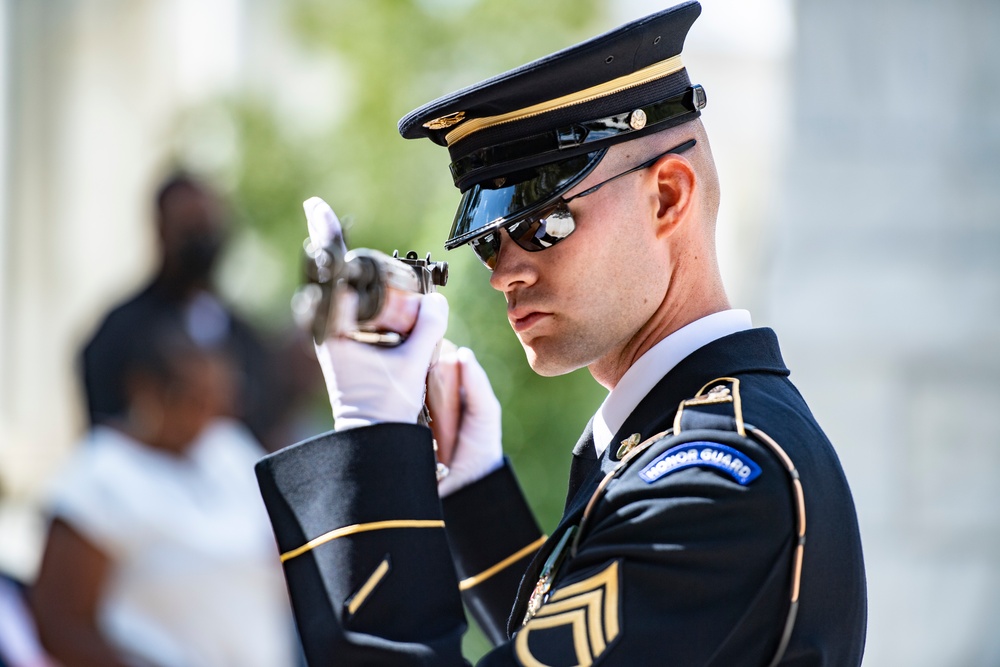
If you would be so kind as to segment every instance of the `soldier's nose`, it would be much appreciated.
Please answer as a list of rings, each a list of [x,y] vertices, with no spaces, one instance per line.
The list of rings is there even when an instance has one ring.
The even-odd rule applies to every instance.
[[[540,254],[529,252],[521,248],[509,238],[509,234],[505,230],[500,233],[500,247],[497,253],[497,260],[490,278],[490,283],[493,288],[502,292],[508,292],[516,287],[533,284],[537,279],[537,269],[534,255]]]

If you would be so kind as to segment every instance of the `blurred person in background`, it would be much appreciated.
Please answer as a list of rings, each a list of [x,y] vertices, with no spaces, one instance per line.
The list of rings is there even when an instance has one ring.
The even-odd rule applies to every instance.
[[[212,283],[212,273],[225,241],[227,229],[225,210],[219,198],[207,185],[187,174],[178,171],[163,182],[156,195],[156,221],[159,268],[150,283],[107,315],[81,354],[82,377],[90,425],[101,424],[122,417],[125,407],[124,369],[135,350],[136,333],[163,320],[179,323],[199,346],[223,352],[231,358],[238,377],[236,398],[232,407],[234,416],[244,421],[265,448],[282,439],[281,428],[290,408],[301,394],[281,390],[293,385],[282,373],[296,365],[279,362],[277,351],[264,344],[257,332],[227,307],[216,293]]]
[[[181,327],[161,322],[138,337],[122,374],[125,405],[120,417],[95,426],[54,483],[51,498],[51,524],[39,574],[30,596],[45,649],[68,667],[108,666],[203,667],[282,667],[296,663],[292,624],[274,545],[250,467],[264,451],[241,423],[228,418],[234,394],[232,369],[223,356],[198,346]]]

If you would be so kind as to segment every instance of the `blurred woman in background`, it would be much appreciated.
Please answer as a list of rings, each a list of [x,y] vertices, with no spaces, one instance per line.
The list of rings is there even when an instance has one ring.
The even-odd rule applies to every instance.
[[[264,451],[241,424],[229,418],[234,394],[231,370],[224,358],[199,348],[181,329],[163,325],[151,331],[130,360],[126,376],[127,414],[118,424],[95,426],[53,486],[51,509],[52,521],[39,576],[30,596],[45,649],[68,667],[280,667],[296,663],[291,619],[277,555],[251,467]]]

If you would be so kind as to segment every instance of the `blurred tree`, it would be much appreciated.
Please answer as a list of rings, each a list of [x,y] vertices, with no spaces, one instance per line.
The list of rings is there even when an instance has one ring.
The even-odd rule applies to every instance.
[[[330,123],[319,131],[290,127],[272,98],[250,94],[228,101],[237,143],[228,176],[237,210],[254,234],[268,243],[280,259],[280,288],[273,303],[254,303],[254,311],[287,322],[287,297],[299,279],[299,250],[306,231],[300,202],[314,194],[327,198],[345,224],[350,246],[440,252],[459,198],[447,170],[448,152],[426,141],[401,141],[395,124],[406,112],[436,97],[541,56],[594,34],[600,0],[506,0],[502,3],[471,0],[295,0],[286,4],[289,29],[304,51],[335,60],[345,76],[336,83],[344,92],[331,107]],[[506,320],[503,296],[489,288],[486,272],[470,251],[463,249],[446,257],[451,265],[451,284],[444,289],[452,305],[448,338],[474,349],[487,371],[504,406],[504,447],[518,470],[529,499],[545,529],[554,527],[563,506],[570,448],[604,394],[584,371],[548,380],[531,372]],[[470,658],[485,651],[485,640],[473,633],[469,641]],[[317,95],[317,103],[330,104],[330,95]]]

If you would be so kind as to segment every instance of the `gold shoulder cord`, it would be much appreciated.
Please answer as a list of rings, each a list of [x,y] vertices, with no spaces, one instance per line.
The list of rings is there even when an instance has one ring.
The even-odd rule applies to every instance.
[[[623,442],[620,452],[623,456],[617,466],[604,477],[586,507],[575,535],[569,557],[575,557],[581,536],[593,509],[611,481],[622,473],[641,453],[666,436],[680,434],[683,409],[689,407],[725,403],[732,403],[737,432],[744,437],[750,436],[773,453],[781,462],[791,480],[796,521],[795,544],[791,567],[790,606],[776,654],[768,667],[776,667],[786,651],[797,617],[805,540],[806,518],[803,486],[798,472],[789,456],[772,438],[758,428],[744,424],[739,389],[740,382],[737,378],[724,377],[709,382],[691,399],[683,401],[678,408],[672,429],[661,432],[636,445],[632,445],[633,438]]]

